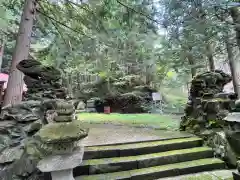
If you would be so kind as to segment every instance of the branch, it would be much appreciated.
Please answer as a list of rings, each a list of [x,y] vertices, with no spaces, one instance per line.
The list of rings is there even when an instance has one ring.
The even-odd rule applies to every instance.
[[[101,26],[104,30],[107,35],[108,33],[108,32],[105,28],[103,24],[103,23],[100,18],[98,18],[98,16],[92,11],[86,8],[84,8],[84,6],[78,4],[69,0],[66,0],[67,3],[72,4],[90,13],[96,18],[99,19],[98,20],[101,24]]]
[[[141,15],[150,20],[160,25],[162,25],[162,23],[154,19],[148,15],[142,12],[140,12],[136,10],[135,9],[130,7],[123,3],[118,0],[116,0],[118,3],[128,9],[129,9],[134,12]]]
[[[1,31],[4,35],[14,37],[12,38],[16,38],[17,37],[17,33],[12,31],[8,29],[7,32],[1,29],[0,28],[0,33]]]
[[[235,27],[236,28],[240,28],[240,24],[235,23],[232,21],[227,20],[227,19],[222,17],[217,14],[217,7],[214,7],[215,13],[214,12],[215,17],[221,21],[222,22],[224,22]],[[218,7],[226,12],[224,13],[228,13],[228,11],[225,11],[227,10],[220,7]]]
[[[63,35],[63,34],[57,25],[58,24],[54,21],[52,20],[54,19],[50,19],[50,20],[52,23],[52,24],[55,28],[59,34],[62,38],[67,47],[69,47],[69,46],[66,40]],[[44,10],[43,6],[39,3],[39,6]]]
[[[93,38],[87,35],[83,32],[81,31],[70,27],[65,24],[64,23],[57,20],[43,12],[39,10],[37,10],[37,12],[50,19],[56,22],[56,23],[61,25],[73,31],[74,32],[79,33],[91,39],[93,39]]]
[[[37,12],[41,14],[47,18],[48,18],[53,21],[55,22],[55,26],[57,24],[59,24],[64,27],[71,30],[72,31],[79,34],[83,34],[82,35],[87,37],[93,40],[95,39],[87,35],[82,31],[71,27],[56,19],[55,18],[48,15],[46,14],[48,13],[44,12],[44,7],[43,9],[42,7],[43,11],[41,11],[38,9],[37,8]],[[111,48],[117,49],[121,51],[123,49],[121,49],[115,46],[117,45],[112,43],[110,44],[106,44],[106,42],[99,40],[97,41]]]
[[[45,13],[39,10],[37,10],[37,12],[50,19],[56,22],[56,23],[61,25],[67,28],[76,33],[79,33],[93,40],[95,39],[87,35],[81,31],[78,30],[70,27],[64,24],[64,23],[57,20],[50,16],[49,16]],[[104,42],[100,41],[98,42],[102,43],[107,46],[111,48],[113,48],[113,45],[111,44],[107,44]],[[117,48],[115,49],[122,50],[118,48]]]
[[[57,26],[57,23],[55,22],[51,19],[50,19],[54,27],[55,27],[59,34],[62,38],[63,40],[66,45],[67,46],[68,46],[67,42],[62,33]]]

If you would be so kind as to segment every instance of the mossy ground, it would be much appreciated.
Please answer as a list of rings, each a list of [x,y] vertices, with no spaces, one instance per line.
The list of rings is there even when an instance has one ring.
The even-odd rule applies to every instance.
[[[91,113],[78,113],[78,118],[81,122],[86,123],[94,123],[99,124],[97,123],[104,124],[112,124],[132,126],[151,127],[156,129],[171,130],[177,130],[179,127],[180,117],[172,116],[168,115],[152,114],[123,114],[113,113],[109,114]]]

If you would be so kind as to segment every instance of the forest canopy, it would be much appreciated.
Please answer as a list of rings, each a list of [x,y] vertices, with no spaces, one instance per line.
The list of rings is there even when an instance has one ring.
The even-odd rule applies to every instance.
[[[240,46],[239,7],[240,1],[216,0],[185,0],[181,1],[169,0],[91,0],[81,1],[39,0],[34,2],[36,12],[33,21],[29,57],[58,68],[62,70],[62,76],[71,96],[77,96],[85,85],[91,83],[99,83],[99,79],[104,79],[110,88],[118,82],[117,86],[131,79],[140,79],[142,84],[164,92],[172,89],[181,87],[186,95],[187,85],[197,73],[219,69],[225,69],[234,76],[234,90],[237,92],[238,72],[232,68],[238,66],[238,50]],[[0,32],[1,42],[4,47],[2,66],[2,72],[9,73],[13,53],[20,23],[24,3],[31,0],[7,0],[0,3]]]

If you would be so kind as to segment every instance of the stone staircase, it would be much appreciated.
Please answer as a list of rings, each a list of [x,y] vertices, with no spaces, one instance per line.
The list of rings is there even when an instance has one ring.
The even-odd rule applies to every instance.
[[[213,157],[213,152],[211,148],[205,147],[202,146],[202,139],[195,137],[187,137],[185,138],[172,139],[146,142],[142,142],[126,144],[86,147],[83,162],[80,166],[74,169],[74,175],[76,180],[111,180],[120,179],[143,180],[151,180],[177,176],[208,171],[219,170],[225,170],[225,163],[221,160]]]

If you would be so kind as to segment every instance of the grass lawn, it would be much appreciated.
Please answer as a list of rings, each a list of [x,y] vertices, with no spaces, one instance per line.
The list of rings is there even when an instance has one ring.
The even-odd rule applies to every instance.
[[[168,116],[169,115],[151,114],[120,114],[114,113],[110,114],[90,113],[79,113],[78,115],[78,119],[84,123],[99,124],[107,124],[105,123],[112,124],[123,125],[143,127],[149,127],[157,129],[171,130],[175,130],[179,128],[180,117]]]

